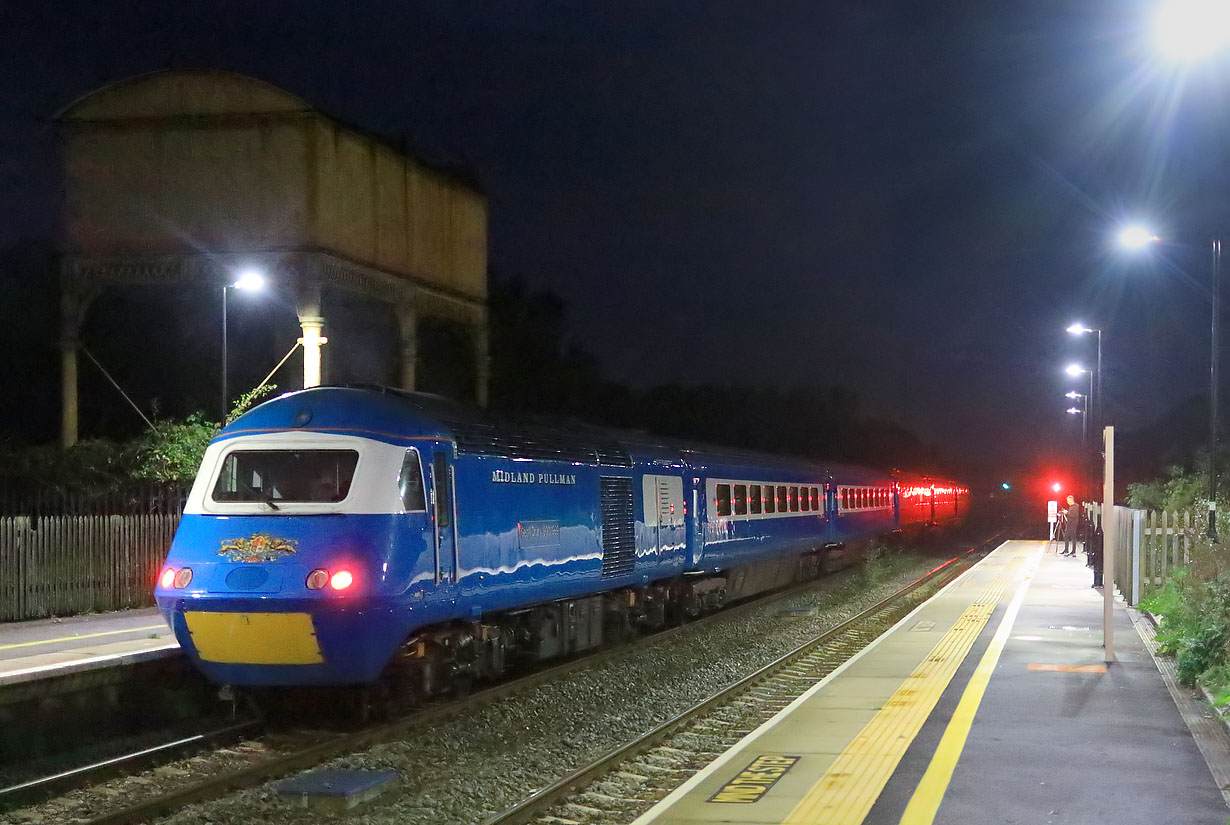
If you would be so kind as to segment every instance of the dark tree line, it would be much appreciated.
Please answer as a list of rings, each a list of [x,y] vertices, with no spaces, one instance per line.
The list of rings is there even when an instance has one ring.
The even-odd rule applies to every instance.
[[[676,384],[636,390],[605,379],[596,360],[571,336],[565,303],[552,292],[529,288],[523,279],[492,277],[490,287],[491,403],[498,410],[566,417],[658,435],[800,456],[901,467],[936,468],[934,452],[905,428],[863,413],[856,394],[840,387],[771,388]],[[213,419],[217,411],[218,327],[216,289],[108,290],[93,307],[84,331],[84,341],[150,417],[181,419],[198,410]],[[0,444],[45,444],[56,440],[59,420],[59,393],[57,252],[50,242],[26,242],[0,251],[0,346],[7,355],[0,362]],[[325,353],[331,382],[392,382],[396,374],[395,327],[387,307],[339,294],[333,298],[329,323],[335,341]],[[232,306],[232,382],[236,395],[260,380],[297,333],[292,308],[276,306],[269,297],[264,305]],[[420,380],[422,389],[466,400],[473,399],[474,351],[464,330],[428,321],[420,329]],[[145,429],[140,418],[84,357],[79,364],[85,438],[132,439]],[[297,387],[288,375],[281,389]]]
[[[605,380],[594,358],[569,340],[565,305],[551,292],[531,290],[522,279],[491,279],[492,407],[503,410],[551,414],[671,437],[821,459],[868,463],[886,467],[936,468],[936,453],[902,426],[864,414],[855,393],[841,387],[808,387],[792,389],[676,384],[637,390]]]

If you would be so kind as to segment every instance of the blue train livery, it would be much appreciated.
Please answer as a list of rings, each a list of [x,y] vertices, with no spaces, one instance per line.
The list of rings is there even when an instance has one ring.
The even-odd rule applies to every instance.
[[[912,526],[953,520],[963,515],[967,490],[920,475],[903,480],[874,470],[657,441],[595,428],[500,421],[435,397],[380,388],[324,387],[284,395],[247,413],[220,432],[204,457],[154,595],[186,654],[215,682],[246,686],[367,685],[378,682],[429,694],[462,679],[495,677],[519,662],[567,655],[637,631],[691,616],[823,572],[860,541]]]

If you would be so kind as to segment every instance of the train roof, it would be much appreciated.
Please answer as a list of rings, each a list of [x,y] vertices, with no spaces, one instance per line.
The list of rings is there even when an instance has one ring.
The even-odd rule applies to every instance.
[[[579,421],[528,414],[495,414],[439,396],[377,385],[341,385],[320,387],[288,393],[261,404],[224,428],[218,437],[224,439],[248,433],[281,430],[329,431],[347,432],[394,441],[434,436],[454,439],[459,453],[586,463],[631,468],[635,459],[668,463],[682,462],[701,466],[754,467],[767,464],[790,467],[802,472],[825,472],[856,482],[872,483],[892,477],[889,472],[844,463],[803,460],[736,448],[729,448],[603,427]]]

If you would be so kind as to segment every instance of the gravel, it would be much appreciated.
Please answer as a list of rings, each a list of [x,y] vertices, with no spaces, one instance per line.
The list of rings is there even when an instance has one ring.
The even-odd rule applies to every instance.
[[[312,825],[337,821],[395,825],[461,825],[480,822],[705,699],[724,686],[771,661],[886,596],[935,565],[934,558],[907,555],[890,564],[877,563],[874,583],[861,568],[824,579],[806,592],[649,644],[629,646],[626,652],[542,685],[522,691],[464,716],[433,724],[401,741],[337,759],[321,767],[398,771],[401,784],[368,807],[344,815],[297,807],[275,795],[270,784],[187,808],[159,822],[169,825]],[[263,746],[256,744],[180,761],[141,776],[122,778],[0,817],[0,823],[69,823],[148,795],[158,781],[180,784],[239,764]]]

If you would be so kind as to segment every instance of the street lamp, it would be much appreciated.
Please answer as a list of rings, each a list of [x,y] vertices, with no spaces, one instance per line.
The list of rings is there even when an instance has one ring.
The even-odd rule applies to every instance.
[[[234,283],[222,285],[222,358],[221,381],[221,423],[225,425],[229,409],[228,372],[228,341],[227,300],[228,290],[232,289],[256,292],[261,291],[265,285],[265,279],[261,272],[253,268],[248,268],[239,272]]]
[[[1216,468],[1216,452],[1218,427],[1219,311],[1219,288],[1220,278],[1221,240],[1215,237],[1210,243],[1211,257],[1211,281],[1210,285],[1211,307],[1210,340],[1210,410],[1209,433],[1209,460],[1208,535],[1210,539],[1217,540],[1216,513],[1217,473]],[[1160,243],[1161,238],[1148,230],[1138,227],[1130,227],[1121,231],[1119,235],[1121,245],[1128,249],[1139,250],[1151,243]],[[1126,237],[1135,239],[1148,236],[1144,243],[1131,243]],[[1188,2],[1171,4],[1177,6],[1201,5]]]
[[[1158,44],[1163,54],[1172,60],[1193,61],[1209,55],[1230,43],[1230,7],[1222,0],[1172,0],[1163,4],[1156,19],[1156,34]]]
[[[1097,358],[1095,367],[1096,381],[1096,392],[1093,396],[1094,401],[1093,406],[1095,423],[1099,429],[1103,422],[1103,392],[1102,369],[1102,330],[1087,327],[1076,321],[1065,330],[1070,334],[1079,336],[1088,333],[1097,333]],[[1099,430],[1095,428],[1095,433]]]
[[[1070,414],[1082,414],[1082,458],[1083,472],[1087,493],[1091,500],[1095,494],[1094,480],[1097,476],[1096,460],[1096,452],[1089,449],[1089,433],[1091,428],[1090,417],[1090,399],[1093,395],[1094,385],[1094,376],[1093,371],[1083,368],[1080,364],[1070,364],[1064,371],[1073,378],[1083,374],[1089,374],[1089,391],[1084,394],[1073,391],[1066,392],[1065,397],[1075,400],[1082,399],[1082,410],[1075,407],[1066,410]],[[1069,332],[1073,331],[1071,326]]]

